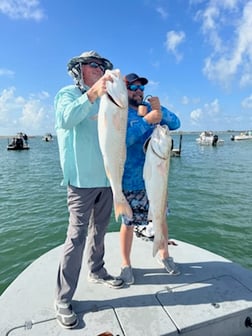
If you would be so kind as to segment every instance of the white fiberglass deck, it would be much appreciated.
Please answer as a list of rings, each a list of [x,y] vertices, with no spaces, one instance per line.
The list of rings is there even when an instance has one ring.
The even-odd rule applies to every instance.
[[[84,263],[73,304],[75,310],[78,314],[81,322],[77,329],[71,330],[62,329],[56,322],[53,306],[55,285],[58,263],[62,246],[57,247],[39,258],[24,271],[6,290],[0,298],[0,336],[35,336],[68,335],[96,336],[108,331],[114,336],[162,336],[166,335],[207,336],[239,336],[252,335],[252,327],[244,325],[246,320],[248,324],[252,318],[252,272],[226,259],[198,247],[176,240],[178,246],[169,246],[171,254],[179,265],[182,274],[178,276],[170,276],[166,273],[152,256],[152,242],[134,237],[132,253],[132,261],[135,278],[135,284],[121,289],[112,289],[100,284],[87,283],[87,269]],[[107,233],[106,238],[106,267],[111,274],[118,275],[120,271],[120,260],[119,233]]]

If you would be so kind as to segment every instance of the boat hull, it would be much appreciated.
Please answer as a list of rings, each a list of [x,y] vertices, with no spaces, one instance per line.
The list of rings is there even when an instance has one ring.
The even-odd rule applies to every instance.
[[[197,138],[196,140],[199,145],[207,146],[222,145],[224,144],[224,140],[219,140],[214,144],[213,145],[213,141],[212,137],[211,139],[201,139]]]
[[[252,140],[252,136],[233,136],[235,137],[231,138],[231,140],[236,141],[241,141]]]
[[[222,145],[224,144],[224,140],[223,139],[219,139],[219,136],[211,131],[205,131],[200,134],[199,138],[196,139],[196,142],[201,145],[206,146],[213,146]]]
[[[252,131],[245,131],[247,132],[242,132],[238,135],[232,135],[231,138],[232,141],[237,141],[252,140]]]
[[[7,148],[7,150],[13,150],[17,151],[24,150],[28,150],[31,148],[28,146],[18,147],[10,145],[8,145]]]

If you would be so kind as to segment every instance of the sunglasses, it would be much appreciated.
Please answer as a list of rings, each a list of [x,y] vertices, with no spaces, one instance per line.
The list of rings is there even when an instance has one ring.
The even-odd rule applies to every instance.
[[[130,91],[135,91],[139,89],[139,90],[144,91],[145,87],[144,85],[138,85],[132,84],[127,87]]]
[[[98,68],[99,67],[104,73],[105,71],[105,66],[102,64],[100,64],[96,62],[93,61],[89,63],[84,63],[90,66],[92,68]]]

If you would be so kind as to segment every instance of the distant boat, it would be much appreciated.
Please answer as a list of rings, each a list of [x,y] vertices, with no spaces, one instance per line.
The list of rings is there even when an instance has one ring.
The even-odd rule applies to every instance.
[[[8,143],[7,148],[7,150],[18,150],[18,151],[22,150],[26,150],[30,149],[29,145],[28,144],[28,137],[25,133],[19,132],[14,138],[13,136],[11,143]]]
[[[251,130],[249,131],[243,132],[238,135],[232,135],[231,138],[232,141],[249,140],[252,140],[252,132]]]
[[[53,137],[51,133],[47,133],[43,136],[42,140],[48,142],[52,141],[53,139]]]
[[[211,131],[205,131],[200,134],[199,138],[196,139],[196,142],[201,145],[215,146],[224,144],[224,140],[223,139],[219,139],[219,136]]]

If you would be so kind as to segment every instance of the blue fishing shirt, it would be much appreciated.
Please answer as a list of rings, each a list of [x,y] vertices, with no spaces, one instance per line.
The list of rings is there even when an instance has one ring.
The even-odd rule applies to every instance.
[[[59,148],[60,163],[63,174],[63,178],[62,185],[70,185],[81,188],[104,187],[110,186],[109,182],[106,176],[103,160],[99,144],[98,135],[98,122],[99,98],[93,104],[89,100],[86,93],[82,94],[79,88],[73,85],[69,85],[61,89],[57,94],[54,101],[56,113],[55,129],[56,129]]]
[[[149,138],[152,133],[155,126],[147,123],[144,118],[138,115],[136,110],[129,107],[128,115],[127,132],[126,138],[127,150],[127,155],[126,162],[124,167],[123,184],[123,190],[131,191],[136,190],[141,190],[145,189],[145,186],[143,176],[143,168],[145,160],[145,154],[143,148],[145,141]],[[164,107],[161,107],[162,112],[163,116],[160,125],[166,124],[170,130],[177,130],[180,126],[180,120],[175,114]],[[148,112],[150,112],[152,107],[148,103]]]

